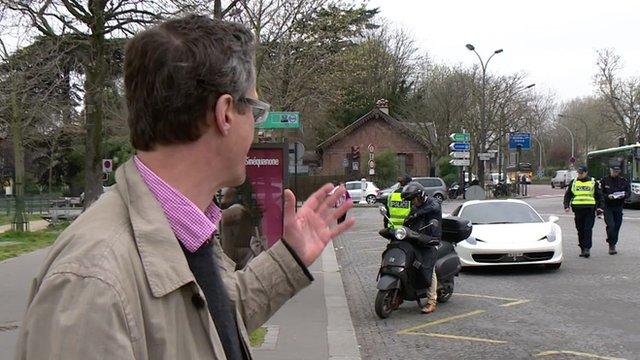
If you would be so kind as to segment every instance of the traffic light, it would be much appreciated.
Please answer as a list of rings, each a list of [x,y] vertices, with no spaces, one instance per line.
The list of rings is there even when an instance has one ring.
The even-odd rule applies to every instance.
[[[358,146],[352,146],[351,149],[352,157],[353,161],[359,161],[360,157],[360,147]]]

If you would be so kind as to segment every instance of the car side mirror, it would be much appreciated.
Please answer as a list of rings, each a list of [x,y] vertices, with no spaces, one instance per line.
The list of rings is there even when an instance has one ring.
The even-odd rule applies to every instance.
[[[549,216],[548,221],[552,223],[555,223],[559,221],[559,217],[554,215],[550,215],[552,216]]]

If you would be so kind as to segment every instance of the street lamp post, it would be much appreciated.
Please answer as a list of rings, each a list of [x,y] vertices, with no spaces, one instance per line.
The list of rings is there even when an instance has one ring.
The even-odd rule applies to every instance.
[[[584,154],[585,152],[585,158],[589,151],[589,130],[588,126],[586,122],[583,118],[580,117],[568,116],[564,114],[558,114],[558,117],[578,120],[584,125],[585,131],[585,149]]]
[[[481,147],[480,152],[486,152],[487,117],[486,98],[486,73],[487,67],[490,61],[495,55],[503,52],[503,49],[499,49],[494,51],[492,55],[484,62],[482,58],[476,50],[472,44],[466,44],[467,49],[474,52],[477,56],[480,62],[482,70],[482,98],[481,121]],[[482,187],[484,187],[484,161],[480,167],[479,165],[478,173],[479,179]]]
[[[566,126],[560,123],[557,124],[562,127],[568,131],[570,135],[571,139],[571,150],[572,158],[575,158],[575,149],[574,136],[572,131]]]

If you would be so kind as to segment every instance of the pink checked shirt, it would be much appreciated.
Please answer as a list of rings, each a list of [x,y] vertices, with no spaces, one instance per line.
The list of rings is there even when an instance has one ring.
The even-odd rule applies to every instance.
[[[168,184],[140,161],[138,157],[134,155],[134,162],[143,180],[160,204],[166,215],[169,223],[173,231],[177,238],[188,251],[194,252],[210,239],[217,230],[219,222],[222,216],[222,210],[212,202],[203,213],[196,205],[178,191]]]

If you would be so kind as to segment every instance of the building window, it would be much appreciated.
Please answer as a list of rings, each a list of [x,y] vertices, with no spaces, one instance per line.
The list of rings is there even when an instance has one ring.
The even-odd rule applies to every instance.
[[[398,166],[399,174],[402,175],[407,174],[407,154],[397,154],[398,162]]]

